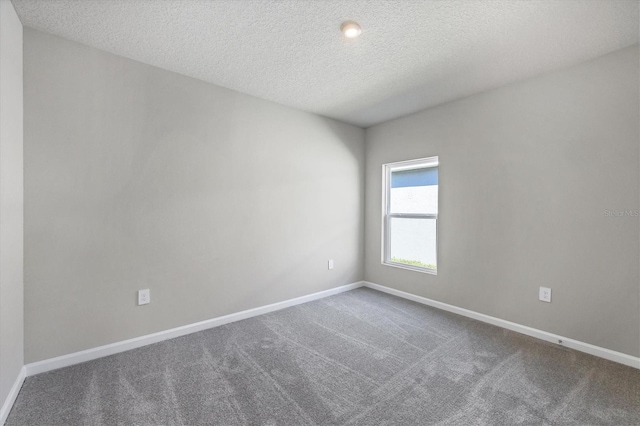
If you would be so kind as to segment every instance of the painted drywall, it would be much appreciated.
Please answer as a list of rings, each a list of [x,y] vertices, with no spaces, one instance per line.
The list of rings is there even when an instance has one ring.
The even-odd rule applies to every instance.
[[[640,356],[639,197],[639,50],[637,45],[574,67],[451,103],[366,129],[366,175],[365,280],[628,354]],[[440,159],[438,276],[381,265],[382,164],[437,155]],[[552,287],[552,303],[538,302],[538,287]]]
[[[9,0],[0,0],[0,407],[4,403],[23,366],[23,89],[23,28]]]
[[[25,359],[29,363],[337,287],[363,279],[364,185],[364,129],[296,110],[153,67],[25,27]],[[151,288],[151,304],[136,307],[136,290]],[[335,260],[335,269],[327,270],[327,259]]]

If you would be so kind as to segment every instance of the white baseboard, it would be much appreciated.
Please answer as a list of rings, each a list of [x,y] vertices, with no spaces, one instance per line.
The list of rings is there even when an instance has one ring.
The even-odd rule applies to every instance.
[[[363,286],[373,289],[420,303],[467,317],[540,339],[546,341],[558,344],[561,340],[561,346],[570,348],[602,358],[636,368],[640,369],[640,358],[572,339],[501,319],[437,301],[398,290],[377,284],[365,281]]]
[[[0,425],[4,425],[5,421],[6,421],[16,399],[24,381],[26,377],[26,368],[23,366],[20,370],[19,374],[15,381],[0,410]]]
[[[363,286],[363,282],[356,282],[331,289],[292,299],[223,316],[171,329],[110,344],[28,364],[26,366],[26,377],[73,365],[122,352],[159,342],[227,324],[233,322],[253,317],[337,294]]]
[[[356,282],[316,293],[203,321],[143,336],[45,360],[28,364],[22,369],[20,386],[25,375],[29,376],[69,366],[118,353],[230,323],[275,311],[337,294],[364,286],[390,294],[474,319],[557,344],[560,339],[563,346],[626,365],[640,369],[640,358],[582,342],[476,312],[419,296],[369,282]],[[4,403],[2,415],[8,403]],[[10,410],[13,400],[11,400],[8,410]]]

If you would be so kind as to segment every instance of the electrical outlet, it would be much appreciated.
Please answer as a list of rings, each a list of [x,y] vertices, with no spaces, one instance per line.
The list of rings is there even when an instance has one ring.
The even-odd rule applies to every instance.
[[[332,260],[328,260],[328,269],[330,270],[334,269],[334,261]]]
[[[142,305],[149,304],[150,302],[150,291],[149,289],[145,289],[143,290],[139,290],[138,293],[138,305]]]
[[[540,287],[539,292],[539,300],[542,301],[551,303],[551,289],[549,288],[544,287]]]

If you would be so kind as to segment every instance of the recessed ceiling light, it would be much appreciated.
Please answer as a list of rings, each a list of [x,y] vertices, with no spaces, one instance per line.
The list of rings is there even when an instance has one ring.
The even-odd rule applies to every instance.
[[[341,26],[341,30],[345,37],[350,38],[354,38],[358,37],[361,33],[361,28],[359,24],[353,21],[345,21]]]

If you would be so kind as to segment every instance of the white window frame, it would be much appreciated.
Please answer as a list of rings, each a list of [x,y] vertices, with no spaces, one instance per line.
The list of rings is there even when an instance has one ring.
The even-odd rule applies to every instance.
[[[438,214],[390,213],[390,203],[391,175],[392,171],[401,171],[418,169],[430,167],[439,167],[439,160],[437,156],[418,159],[384,164],[382,166],[382,184],[383,189],[382,200],[382,254],[381,263],[384,265],[406,269],[429,274],[437,275],[438,257]],[[436,269],[427,268],[400,263],[391,261],[390,246],[390,222],[392,218],[429,219],[436,219]],[[438,199],[439,197],[439,184],[438,186]]]

